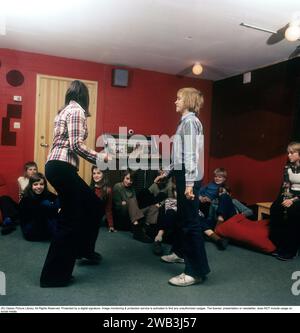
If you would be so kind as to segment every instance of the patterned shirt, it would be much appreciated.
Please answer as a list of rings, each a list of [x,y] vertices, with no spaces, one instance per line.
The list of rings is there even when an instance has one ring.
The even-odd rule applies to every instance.
[[[181,117],[181,120],[177,128],[173,143],[172,152],[172,162],[167,172],[165,173],[167,177],[173,170],[181,170],[184,164],[185,169],[185,174],[186,186],[193,186],[195,181],[199,181],[202,180],[204,173],[204,138],[202,125],[200,121],[192,111]]]
[[[300,197],[300,167],[292,163],[288,163],[285,167],[284,172],[284,181],[287,185],[288,183],[289,190],[291,190],[299,199]]]
[[[64,161],[79,169],[79,160],[78,155],[96,165],[97,152],[86,147],[84,143],[88,135],[87,122],[84,109],[79,104],[74,101],[70,101],[69,105],[64,108],[55,118],[54,125],[54,131],[53,144],[50,152],[47,161],[54,160]]]

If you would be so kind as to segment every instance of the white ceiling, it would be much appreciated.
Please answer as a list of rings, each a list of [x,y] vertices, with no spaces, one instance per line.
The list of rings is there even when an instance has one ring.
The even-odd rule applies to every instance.
[[[0,0],[0,47],[92,61],[107,64],[120,65],[173,74],[177,74],[196,61],[200,61],[205,68],[201,78],[216,80],[249,71],[253,69],[286,60],[291,52],[299,45],[300,41],[290,42],[284,40],[273,45],[267,45],[266,41],[270,37],[269,33],[243,28],[239,23],[244,22],[276,31],[290,21],[296,13],[300,13],[300,0],[294,0],[49,0]]]

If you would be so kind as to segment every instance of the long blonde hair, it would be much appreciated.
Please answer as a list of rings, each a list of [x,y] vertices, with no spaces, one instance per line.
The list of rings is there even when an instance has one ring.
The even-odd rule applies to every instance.
[[[192,87],[186,87],[178,90],[177,94],[180,95],[183,99],[183,103],[185,108],[192,112],[196,113],[198,116],[200,110],[203,105],[204,101],[204,98],[202,92]]]

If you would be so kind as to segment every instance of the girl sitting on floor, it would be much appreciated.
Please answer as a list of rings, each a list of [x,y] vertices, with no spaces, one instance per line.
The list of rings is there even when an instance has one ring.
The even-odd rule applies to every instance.
[[[20,211],[20,220],[21,228],[24,238],[29,241],[41,241],[50,239],[54,234],[56,230],[59,206],[58,200],[56,195],[48,191],[47,186],[47,182],[43,174],[37,173],[30,177],[28,185],[25,190],[19,205]]]
[[[105,213],[104,217],[106,221],[109,232],[115,232],[112,211],[112,190],[110,186],[109,185],[108,180],[106,174],[102,171],[96,166],[92,166],[92,177],[90,185],[91,188],[95,193],[100,200],[104,205],[105,209]]]

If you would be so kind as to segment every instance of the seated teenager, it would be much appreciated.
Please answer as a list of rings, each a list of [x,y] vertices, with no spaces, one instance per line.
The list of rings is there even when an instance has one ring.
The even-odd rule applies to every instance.
[[[95,193],[99,199],[100,200],[99,204],[104,205],[105,213],[105,214],[102,219],[104,219],[107,226],[109,232],[113,232],[115,231],[112,211],[112,190],[110,186],[109,185],[107,175],[96,166],[92,166],[92,176],[90,186],[91,188]]]
[[[147,236],[145,229],[147,225],[153,224],[157,223],[158,208],[154,205],[151,205],[144,208],[139,208],[137,200],[135,191],[132,185],[133,183],[133,174],[131,170],[126,170],[123,174],[122,182],[115,184],[113,188],[113,204],[114,218],[115,228],[118,230],[132,230],[134,239],[147,243],[153,242],[151,238]]]
[[[203,232],[210,241],[214,242],[219,250],[225,250],[228,244],[228,240],[217,235],[214,231],[216,221],[211,218],[210,214],[211,208],[219,199],[220,189],[225,187],[225,185],[227,178],[227,171],[223,168],[218,168],[214,170],[214,177],[213,181],[204,186],[200,188],[199,199],[200,221],[201,227]],[[221,200],[223,201],[222,208],[222,213],[232,210],[232,204],[226,200]]]
[[[277,246],[276,257],[280,260],[289,260],[295,257],[300,247],[300,168],[300,142],[291,142],[287,148],[289,162],[286,165],[284,169],[283,184],[280,192],[277,198],[273,203],[270,210],[270,239]]]
[[[19,192],[19,201],[21,200],[24,192],[29,182],[29,178],[38,172],[38,168],[36,163],[33,161],[29,161],[24,164],[23,171],[23,176],[20,176],[17,181],[18,182]]]
[[[54,234],[56,230],[57,224],[59,205],[58,200],[56,195],[48,191],[47,186],[47,182],[43,174],[40,173],[36,173],[29,178],[29,183],[26,187],[19,205],[20,211],[20,223],[22,232],[25,239],[29,241],[38,241],[49,240]]]
[[[16,230],[16,227],[19,223],[19,213],[18,204],[10,197],[6,195],[2,195],[4,196],[0,196],[0,210],[2,217],[3,220],[1,233],[2,235],[6,235]]]

